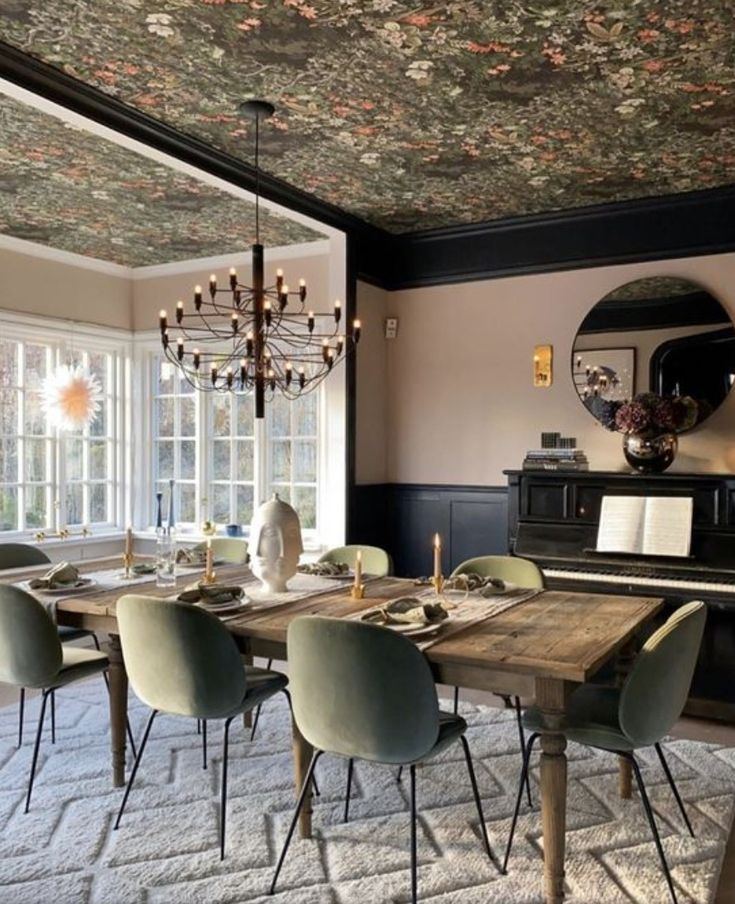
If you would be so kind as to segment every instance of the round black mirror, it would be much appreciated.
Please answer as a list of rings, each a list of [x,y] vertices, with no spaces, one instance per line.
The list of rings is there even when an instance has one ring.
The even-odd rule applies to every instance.
[[[621,403],[643,393],[652,393],[665,398],[685,398],[688,404],[689,422],[680,425],[679,433],[700,424],[725,400],[735,379],[735,329],[727,312],[718,300],[704,288],[684,279],[668,277],[654,277],[632,281],[612,291],[591,309],[580,326],[573,345],[572,376],[581,402],[607,429],[614,429],[614,416]]]

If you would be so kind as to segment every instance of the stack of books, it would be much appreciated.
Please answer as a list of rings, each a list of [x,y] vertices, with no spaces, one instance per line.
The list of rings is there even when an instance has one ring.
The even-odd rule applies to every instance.
[[[523,462],[523,470],[574,470],[581,471],[589,469],[589,463],[583,451],[574,449],[545,449],[528,451]]]

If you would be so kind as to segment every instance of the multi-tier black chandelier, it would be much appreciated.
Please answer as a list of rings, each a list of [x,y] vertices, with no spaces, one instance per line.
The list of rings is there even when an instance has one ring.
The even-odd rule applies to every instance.
[[[162,346],[167,359],[178,368],[184,378],[198,390],[222,392],[253,390],[256,418],[264,418],[266,400],[278,393],[292,400],[316,388],[340,361],[353,351],[360,338],[361,324],[357,319],[345,331],[341,332],[342,310],[340,300],[335,301],[331,313],[319,313],[306,309],[307,287],[303,278],[295,291],[288,288],[281,270],[277,270],[275,284],[266,287],[264,277],[264,248],[260,241],[260,179],[259,156],[260,122],[274,114],[274,107],[266,101],[251,100],[240,105],[241,113],[255,122],[255,243],[252,247],[252,286],[240,284],[235,267],[230,269],[228,287],[219,287],[214,273],[210,278],[207,294],[197,285],[194,290],[192,310],[187,310],[183,300],[176,302],[175,317],[176,336],[172,337],[167,311],[161,310],[159,321]]]

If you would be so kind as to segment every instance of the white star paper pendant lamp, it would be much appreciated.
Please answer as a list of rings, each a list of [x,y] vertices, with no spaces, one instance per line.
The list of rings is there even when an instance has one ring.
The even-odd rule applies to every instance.
[[[63,430],[72,431],[82,429],[94,420],[99,409],[102,396],[101,386],[97,379],[80,366],[60,365],[53,374],[44,380],[42,406],[53,426]]]

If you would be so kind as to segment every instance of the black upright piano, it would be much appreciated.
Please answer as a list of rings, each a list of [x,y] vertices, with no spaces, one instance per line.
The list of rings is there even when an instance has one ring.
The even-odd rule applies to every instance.
[[[666,474],[651,476],[618,472],[572,471],[534,471],[506,470],[509,487],[509,548],[512,553],[533,560],[542,570],[549,589],[659,596],[667,601],[662,620],[677,606],[694,599],[704,599],[708,608],[707,627],[686,713],[735,722],[735,475],[700,474]],[[595,553],[602,498],[610,495],[681,496],[693,498],[691,555],[685,558]]]

